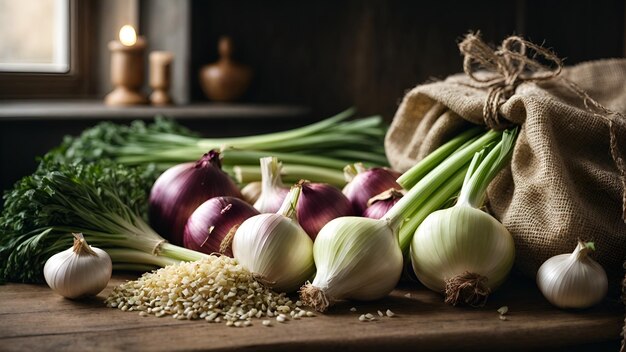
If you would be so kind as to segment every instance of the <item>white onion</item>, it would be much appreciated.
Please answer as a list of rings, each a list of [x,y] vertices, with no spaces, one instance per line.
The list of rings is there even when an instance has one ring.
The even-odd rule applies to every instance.
[[[517,134],[517,129],[504,131],[500,142],[485,156],[487,148],[475,154],[469,167],[456,205],[451,208],[436,211],[427,216],[419,226],[412,239],[410,252],[413,269],[419,280],[428,288],[445,294],[445,302],[453,305],[464,304],[475,306],[484,306],[490,293],[504,282],[514,262],[515,250],[513,239],[509,232],[497,219],[478,208],[483,204],[487,187],[491,181],[506,164],[511,155]]]
[[[300,289],[300,296],[304,303],[313,307],[319,311],[324,311],[337,300],[352,299],[368,301],[382,298],[391,292],[398,283],[403,267],[403,258],[399,245],[397,233],[387,221],[356,217],[342,217],[333,220],[324,226],[315,240],[313,253],[317,271],[315,278],[312,283],[307,284]]]
[[[489,293],[504,282],[514,262],[515,252],[513,240],[507,229],[491,215],[469,206],[455,206],[448,209],[436,211],[428,216],[417,229],[411,244],[411,256],[413,269],[420,282],[432,290],[446,294],[448,303],[458,304],[462,302],[478,306],[483,304]],[[485,293],[472,297],[453,297],[457,292],[450,291],[457,282],[455,278],[479,286],[476,293]],[[477,275],[468,277],[467,273]]]
[[[300,186],[296,184],[291,190],[278,212],[274,214],[267,213],[254,216],[244,221],[236,231],[232,243],[232,251],[235,258],[261,282],[277,291],[291,292],[297,290],[305,281],[313,276],[315,269],[313,258],[313,242],[295,219],[295,210],[301,190]]]

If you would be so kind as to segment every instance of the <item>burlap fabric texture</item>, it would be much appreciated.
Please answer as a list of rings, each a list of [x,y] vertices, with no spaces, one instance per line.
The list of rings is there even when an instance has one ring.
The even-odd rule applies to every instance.
[[[419,85],[407,93],[397,111],[385,140],[386,152],[392,167],[400,171],[406,170],[453,136],[473,124],[502,128],[508,124],[519,124],[521,128],[510,165],[491,183],[487,194],[488,209],[512,234],[516,247],[516,267],[533,279],[540,265],[552,256],[573,251],[578,239],[595,241],[597,251],[591,255],[607,270],[612,291],[615,295],[623,276],[623,266],[626,255],[626,225],[624,219],[624,172],[623,157],[626,146],[626,121],[621,113],[626,113],[626,60],[616,59],[589,62],[562,69],[552,56],[543,59],[556,62],[557,69],[539,64],[527,51],[541,49],[517,38],[513,43],[504,44],[496,51],[479,42],[479,52],[465,57],[465,73],[451,76],[442,81]],[[475,35],[468,35],[462,45],[469,39],[480,40]],[[490,109],[496,112],[488,117]]]

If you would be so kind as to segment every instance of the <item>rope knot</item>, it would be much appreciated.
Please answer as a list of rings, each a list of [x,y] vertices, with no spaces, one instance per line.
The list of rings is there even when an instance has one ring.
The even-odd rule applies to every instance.
[[[479,32],[467,34],[459,46],[459,50],[464,56],[463,68],[465,73],[472,81],[471,87],[482,89],[488,89],[488,94],[483,107],[483,116],[485,124],[492,129],[504,129],[510,124],[500,121],[498,110],[501,105],[515,93],[517,87],[524,82],[534,82],[548,80],[559,75],[563,67],[562,61],[556,54],[549,50],[525,40],[518,36],[511,36],[503,40],[499,48],[494,49],[481,40]],[[551,63],[554,67],[545,65],[537,60],[538,56]],[[485,75],[476,75],[479,70],[485,70],[491,74]]]

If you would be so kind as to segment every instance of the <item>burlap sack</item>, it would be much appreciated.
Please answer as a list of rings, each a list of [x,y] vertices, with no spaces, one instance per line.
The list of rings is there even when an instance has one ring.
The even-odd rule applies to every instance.
[[[562,78],[573,82],[599,103],[618,112],[626,113],[626,60],[612,59],[585,63],[564,69],[557,78],[541,82],[523,82],[516,86],[507,99],[501,98],[497,105],[499,117],[522,126],[509,167],[499,174],[488,189],[489,210],[504,224],[514,237],[516,248],[516,267],[530,277],[534,278],[538,267],[551,256],[573,251],[579,239],[595,241],[597,251],[592,255],[606,270],[615,294],[623,276],[622,266],[626,257],[626,227],[623,217],[623,178],[617,165],[616,156],[622,155],[626,144],[625,122],[622,116],[609,116],[585,105],[582,98]],[[474,88],[476,82],[463,73],[441,81],[417,86],[406,94],[393,120],[385,141],[386,152],[392,166],[403,172],[470,124],[485,124],[483,109],[488,93],[487,89]],[[615,141],[613,151],[620,155],[611,155],[609,126],[612,122]],[[483,73],[481,77],[488,77],[498,73]]]

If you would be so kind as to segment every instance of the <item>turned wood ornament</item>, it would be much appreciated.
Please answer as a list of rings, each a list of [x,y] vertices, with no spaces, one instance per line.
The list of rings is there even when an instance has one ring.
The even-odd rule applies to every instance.
[[[232,58],[233,46],[230,37],[222,37],[219,42],[218,49],[220,59],[216,62],[202,67],[199,74],[200,84],[205,94],[211,101],[226,102],[234,101],[240,98],[246,91],[250,84],[252,76],[252,72],[249,67],[235,62]]]
[[[155,51],[150,53],[149,57],[150,67],[150,74],[149,79],[150,87],[154,90],[150,96],[150,101],[152,105],[167,105],[172,104],[172,100],[169,91],[171,83],[171,66],[173,59],[173,54],[165,51]]]
[[[109,42],[108,47],[111,52],[111,81],[114,86],[114,90],[105,97],[105,104],[114,106],[127,105],[143,104],[147,103],[147,99],[140,91],[144,81],[144,66],[143,55],[146,44],[142,37],[136,37],[136,40],[129,44],[125,44],[116,40]],[[122,35],[122,31],[120,31],[120,36]]]

